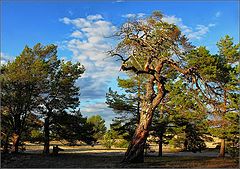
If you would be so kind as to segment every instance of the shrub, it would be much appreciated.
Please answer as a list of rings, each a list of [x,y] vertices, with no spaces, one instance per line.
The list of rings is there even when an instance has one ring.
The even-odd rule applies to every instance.
[[[127,140],[123,139],[118,139],[114,144],[115,147],[122,148],[127,148],[129,146],[129,142]]]
[[[239,152],[240,154],[240,149],[237,147],[230,147],[226,149],[227,153],[232,157],[239,157],[240,156]]]
[[[34,129],[33,129],[30,134],[30,141],[33,142],[42,142],[43,140],[43,133],[41,131]]]
[[[116,135],[115,131],[111,130],[109,130],[104,134],[103,139],[101,142],[103,146],[109,149],[111,149],[111,148],[114,144],[116,139]]]

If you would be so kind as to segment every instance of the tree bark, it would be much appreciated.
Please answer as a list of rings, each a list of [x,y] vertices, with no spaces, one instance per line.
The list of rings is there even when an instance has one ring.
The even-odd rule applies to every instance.
[[[135,131],[135,133],[126,153],[124,158],[122,162],[127,163],[140,163],[144,162],[144,149],[149,132],[149,126],[151,125],[152,121],[153,114],[157,106],[158,106],[165,94],[164,84],[158,83],[158,93],[156,96],[153,87],[154,82],[155,78],[151,77],[149,81],[146,85],[146,92],[144,100],[141,105],[140,121]]]
[[[221,139],[221,143],[220,150],[219,157],[225,157],[225,139]]]
[[[19,146],[20,136],[19,132],[15,131],[12,136],[13,147],[13,151],[14,153],[18,153],[19,151]]]
[[[49,154],[49,126],[50,122],[49,124],[50,117],[48,114],[45,119],[44,128],[44,148],[43,153],[47,155]]]
[[[163,146],[163,135],[161,135],[163,134],[159,135],[159,151],[158,156],[161,157],[163,156],[162,152],[163,152],[162,148],[163,148],[162,144]]]
[[[225,139],[221,139],[221,143],[219,157],[225,157]],[[224,95],[223,93],[224,97],[224,101],[223,114],[222,116],[224,117],[225,113],[226,115],[227,107],[227,91],[228,90],[224,89]],[[225,127],[225,125],[226,125],[224,121],[223,122],[223,127]]]
[[[20,132],[21,128],[21,124],[20,115],[21,114],[17,113],[14,116],[14,122],[15,122],[13,131],[12,136],[12,144],[13,142],[12,148],[12,152],[17,153],[19,152],[19,146],[21,131]]]
[[[130,144],[123,160],[123,162],[132,163],[139,163],[144,162],[144,150],[146,142],[147,137],[149,132],[149,127],[151,123],[152,118],[152,114],[149,112],[150,114],[145,113],[141,112],[141,118],[139,123],[132,140]]]
[[[172,60],[170,59],[160,59],[156,67],[156,68],[152,71],[156,73],[151,73],[150,70],[144,69],[146,70],[139,70],[134,67],[135,66],[126,67],[123,63],[122,66],[122,70],[126,71],[131,70],[135,72],[137,74],[143,73],[147,73],[149,77],[148,79],[149,79],[147,83],[146,84],[146,93],[143,100],[142,101],[141,107],[140,120],[137,127],[135,131],[135,133],[122,162],[127,163],[135,163],[144,162],[144,148],[148,134],[149,134],[149,126],[151,125],[153,114],[156,108],[162,100],[167,92],[165,89],[164,85],[166,81],[165,77],[161,76],[161,71],[164,65],[164,64],[168,64],[173,68],[178,71],[186,75],[186,74],[190,74],[195,70],[194,68],[184,69],[178,66],[179,65]],[[152,58],[149,58],[148,62],[146,64],[145,68],[148,68],[150,64]],[[153,88],[156,86],[158,88]],[[124,64],[126,61],[125,59]]]

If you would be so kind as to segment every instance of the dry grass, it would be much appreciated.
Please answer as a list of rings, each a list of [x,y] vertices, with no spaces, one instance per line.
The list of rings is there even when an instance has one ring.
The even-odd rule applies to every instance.
[[[42,153],[43,145],[27,144],[25,152],[20,154],[2,154],[1,163],[1,168],[68,168],[118,168],[122,167],[127,168],[238,168],[239,164],[237,160],[229,157],[223,158],[217,158],[217,152],[210,152],[206,151],[202,153],[198,153],[180,152],[170,153],[170,151],[165,148],[164,154],[165,156],[160,158],[156,156],[145,157],[145,163],[133,164],[121,164],[121,160],[123,159],[124,153],[127,149],[122,149],[116,148],[109,150],[100,145],[95,146],[93,147],[84,145],[78,146],[68,146],[60,145],[60,149],[61,148],[65,150],[57,156],[51,155],[47,156],[40,154]]]
[[[21,168],[117,168],[121,167],[128,168],[238,168],[239,166],[237,162],[233,159],[229,158],[203,157],[173,157],[175,156],[167,157],[146,157],[144,163],[134,164],[128,164],[122,165],[120,162],[123,156],[115,155],[109,153],[109,155],[100,155],[102,156],[91,154],[60,154],[57,156],[46,156],[38,154],[29,154],[7,155],[2,155],[2,168],[16,168],[14,167]]]
[[[123,153],[127,150],[124,148],[117,148],[107,149],[103,146],[101,145],[97,145],[93,147],[88,145],[83,145],[69,146],[61,144],[58,142],[51,142],[50,151],[51,154],[52,150],[52,146],[55,145],[59,145],[60,148],[64,150],[65,151],[61,151],[61,154],[72,153],[81,153],[79,154],[86,153],[95,153],[93,154],[102,153]],[[34,144],[26,143],[26,151],[24,152],[28,153],[41,154],[41,153],[43,150],[43,145],[39,144]]]
[[[238,164],[235,160],[228,157],[228,158],[207,157],[192,157],[188,156],[186,157],[172,156],[170,157],[166,156],[161,158],[157,157],[148,157],[146,158],[144,163],[142,164],[136,164],[132,165],[132,164],[127,165],[127,167],[134,168],[142,167],[143,168],[238,168]]]

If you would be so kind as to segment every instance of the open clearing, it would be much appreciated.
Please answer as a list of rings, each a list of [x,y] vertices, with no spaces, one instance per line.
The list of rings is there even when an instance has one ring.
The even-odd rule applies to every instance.
[[[23,153],[17,154],[2,154],[1,161],[1,167],[4,168],[65,168],[238,168],[239,164],[238,159],[235,159],[228,156],[224,158],[217,158],[217,152],[213,151],[203,151],[202,153],[180,152],[164,152],[164,157],[156,157],[157,152],[148,155],[151,155],[145,158],[145,163],[133,164],[121,164],[121,160],[123,159],[124,153],[127,149],[113,149],[109,150],[105,149],[101,146],[61,146],[65,150],[56,156],[51,155],[47,156],[41,154],[42,146],[33,146],[31,147],[27,147],[27,151]]]
[[[122,167],[131,168],[197,168],[236,168],[239,166],[237,161],[229,157],[225,158],[210,157],[188,156],[184,157],[176,156],[165,156],[160,158],[155,156],[151,157],[146,157],[144,163],[134,164],[127,164],[123,165],[119,163],[124,156],[114,155],[106,155],[82,154],[60,154],[57,156],[51,156],[53,155],[46,156],[38,154],[29,154],[7,155],[2,155],[2,163],[1,168],[12,168],[16,167],[19,168],[118,168]]]

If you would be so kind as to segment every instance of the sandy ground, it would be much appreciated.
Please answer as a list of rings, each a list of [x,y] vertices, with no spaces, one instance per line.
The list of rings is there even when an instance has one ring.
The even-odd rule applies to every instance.
[[[117,148],[107,149],[104,147],[100,145],[95,145],[94,147],[86,145],[76,146],[67,146],[58,144],[64,151],[61,151],[60,154],[81,154],[100,155],[104,155],[108,156],[117,155],[122,156],[126,152],[126,148]],[[187,152],[173,151],[166,148],[164,148],[163,151],[165,156],[175,156],[182,157],[189,156],[193,157],[194,156],[199,157],[197,156],[212,157],[216,157],[218,156],[218,152],[216,151],[203,151],[202,153],[198,152],[197,153]],[[24,153],[37,154],[41,154],[43,149],[43,145],[39,146],[39,145],[32,144],[28,144],[26,147],[26,151],[24,151]],[[157,156],[158,152],[154,149],[155,151],[147,154],[150,156]],[[50,152],[52,152],[52,146],[50,148]],[[228,156],[230,155],[226,154],[227,157],[230,157]],[[53,144],[53,145],[57,145],[57,144]]]
[[[145,157],[145,162],[140,164],[121,164],[121,160],[123,159],[126,149],[116,148],[109,150],[99,145],[93,147],[84,145],[78,146],[67,146],[59,145],[60,148],[64,149],[64,151],[61,151],[58,156],[50,155],[47,156],[42,154],[43,145],[27,144],[26,151],[19,154],[1,154],[1,168],[123,168],[121,167],[128,168],[197,168],[238,168],[239,164],[237,160],[229,157],[223,158],[217,158],[218,153],[215,151],[203,151],[202,153],[182,152],[173,152],[165,150],[164,148],[163,157],[157,157],[157,152],[148,153],[148,157]]]

